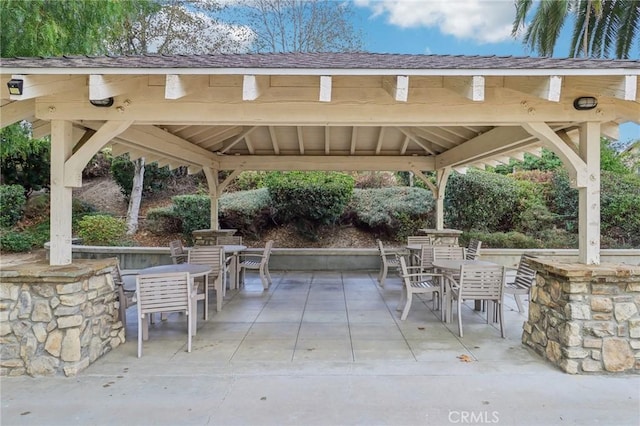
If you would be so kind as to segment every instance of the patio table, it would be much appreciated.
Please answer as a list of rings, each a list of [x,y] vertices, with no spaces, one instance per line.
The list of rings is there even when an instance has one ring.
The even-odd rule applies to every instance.
[[[248,248],[243,245],[223,245],[225,256],[225,265],[228,258],[232,261],[229,262],[229,271],[230,279],[229,289],[235,289],[239,287],[238,283],[239,279],[239,253],[246,250]]]

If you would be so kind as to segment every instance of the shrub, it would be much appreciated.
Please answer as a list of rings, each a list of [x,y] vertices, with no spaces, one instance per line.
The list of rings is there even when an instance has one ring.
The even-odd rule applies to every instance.
[[[258,171],[242,171],[236,178],[228,188],[229,191],[245,191],[257,189],[262,188],[265,186],[264,182],[268,172]]]
[[[21,184],[28,195],[35,190],[49,187],[50,179],[50,147],[49,138],[31,139],[31,126],[23,123],[16,123],[0,130],[0,169],[2,176],[2,183],[7,184]]]
[[[263,188],[253,190],[231,193],[222,195],[219,200],[219,220],[222,228],[226,228],[237,229],[239,234],[256,238],[259,238],[261,231],[266,230],[271,222],[271,198],[267,188]]]
[[[16,230],[7,230],[3,231],[0,231],[0,250],[8,252],[24,252],[29,251],[33,247],[34,243],[30,234],[29,233],[14,231]]]
[[[16,224],[22,216],[26,202],[25,191],[24,187],[17,185],[0,185],[0,227],[10,227]]]
[[[373,171],[369,172],[356,173],[355,177],[355,188],[365,189],[378,188],[392,187],[398,184],[396,177],[396,175],[390,172],[378,171],[374,172]]]
[[[556,222],[557,226],[569,232],[577,232],[578,222],[578,190],[571,187],[567,172],[563,169],[555,172],[553,176],[548,202],[549,210],[556,215]]]
[[[114,179],[121,189],[121,192],[127,197],[131,195],[135,165],[129,158],[128,154],[124,155],[113,158],[111,165],[111,172]],[[145,168],[143,182],[143,195],[166,188],[167,180],[173,175],[167,166],[161,168],[155,163],[145,164]]]
[[[174,206],[166,207],[151,209],[147,212],[145,223],[146,229],[155,234],[169,234],[182,232],[182,220],[176,212]]]
[[[448,181],[445,194],[445,221],[450,228],[465,230],[475,229],[479,230],[506,231],[512,229],[514,216],[513,215],[514,210],[518,205],[518,197],[519,191],[514,179],[498,174],[474,170],[470,170],[466,175],[452,173]]]
[[[179,195],[172,198],[174,205],[174,210],[182,222],[182,233],[189,245],[192,243],[192,232],[195,230],[210,228],[211,203],[208,195]]]
[[[107,215],[87,215],[78,222],[78,236],[82,239],[84,244],[88,245],[109,246],[128,245],[129,243],[126,239],[126,225],[124,220],[115,218]]]
[[[284,222],[290,222],[294,223],[299,233],[306,238],[315,241],[318,237],[317,233],[319,225],[335,223],[351,198],[354,186],[354,179],[347,174],[334,172],[273,172],[268,175],[266,181],[276,214],[276,218]]]
[[[112,162],[113,158],[110,151],[104,150],[97,153],[88,163],[83,170],[82,174],[83,178],[93,178],[109,176]]]
[[[542,248],[543,246],[539,241],[532,237],[518,232],[498,232],[474,231],[464,233],[459,242],[463,244],[473,238],[482,241],[482,248]]]
[[[621,247],[640,247],[640,177],[632,174],[622,174],[607,172],[603,172],[601,176],[601,234],[616,240]]]
[[[345,217],[357,226],[369,229],[381,235],[403,241],[409,235],[415,235],[418,229],[428,227],[433,216],[434,202],[431,192],[425,189],[410,187],[393,187],[377,189],[356,189],[345,213]]]

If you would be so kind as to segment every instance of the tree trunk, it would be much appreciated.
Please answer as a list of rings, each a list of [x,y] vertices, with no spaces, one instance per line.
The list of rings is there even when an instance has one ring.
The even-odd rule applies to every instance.
[[[127,235],[134,235],[138,228],[138,219],[140,208],[143,188],[144,168],[145,161],[143,156],[134,162],[135,166],[132,189],[129,202],[126,221],[127,229]]]

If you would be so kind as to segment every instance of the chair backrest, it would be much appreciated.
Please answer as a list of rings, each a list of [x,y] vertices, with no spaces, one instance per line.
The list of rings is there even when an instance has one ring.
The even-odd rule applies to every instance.
[[[428,244],[422,244],[421,249],[420,261],[420,265],[423,269],[428,270],[432,270],[433,268],[434,253],[433,250],[434,245]]]
[[[274,242],[274,240],[270,240],[266,242],[265,249],[264,248],[263,257],[261,263],[266,264],[268,264],[270,257],[270,256]]]
[[[460,260],[464,259],[464,248],[455,246],[443,246],[437,245],[432,247],[433,255],[433,260]]]
[[[411,282],[409,274],[407,265],[407,261],[404,256],[398,256],[399,261],[400,265],[400,275],[403,279],[404,284],[407,288],[411,287]]]
[[[462,265],[460,271],[460,275],[459,284],[461,288],[460,293],[462,299],[487,300],[501,300],[506,282],[506,267],[498,265],[485,266],[475,265]]]
[[[242,245],[242,236],[218,236],[217,239],[217,245]]]
[[[536,271],[532,269],[529,263],[530,256],[523,254],[520,259],[515,278],[514,285],[523,289],[529,289],[533,284],[535,280],[536,275]]]
[[[188,263],[206,265],[211,267],[212,271],[209,275],[209,277],[214,278],[218,276],[223,269],[224,259],[225,258],[223,246],[194,246],[188,253]]]
[[[174,264],[178,264],[183,263],[187,261],[187,254],[184,248],[181,240],[174,240],[169,242],[170,254]]]
[[[139,316],[149,313],[161,312],[184,311],[191,312],[191,281],[188,273],[162,273],[160,274],[152,274],[138,275],[136,284],[137,292],[137,304]]]
[[[482,243],[480,240],[475,239],[471,239],[466,249],[465,254],[465,259],[470,260],[475,260],[479,257],[480,253],[480,250]]]
[[[408,236],[408,237],[407,241],[408,245],[427,244],[433,244],[432,238],[429,236]]]

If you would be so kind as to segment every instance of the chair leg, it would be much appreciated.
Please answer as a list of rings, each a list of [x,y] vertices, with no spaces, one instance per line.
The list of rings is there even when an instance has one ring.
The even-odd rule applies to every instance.
[[[521,295],[517,294],[515,294],[513,295],[519,311],[520,313],[524,312],[524,308],[521,299]]]
[[[388,272],[388,268],[386,263],[384,261],[380,272],[379,279],[379,281],[380,287],[384,288],[384,285],[386,277]]]
[[[405,303],[406,297],[406,288],[404,285],[402,288],[401,297],[400,301],[399,301],[397,306],[396,309],[398,311],[402,310]]]
[[[407,292],[407,300],[403,311],[401,315],[401,319],[403,322],[407,318],[409,310],[411,306],[412,300],[412,294],[411,292]]]
[[[260,277],[263,285],[263,289],[268,291],[269,283],[266,277],[263,266],[261,267],[259,271]]]
[[[218,276],[215,281],[216,297],[216,311],[219,312],[222,310],[223,293],[222,288],[222,277]]]
[[[265,272],[269,285],[273,284],[272,283],[272,280],[268,266],[269,265],[265,265]]]
[[[504,309],[502,301],[498,301],[497,304],[499,306],[497,306],[499,318],[501,334],[502,338],[506,338],[506,336],[504,328]]]
[[[459,336],[462,337],[463,337],[462,321],[462,314],[461,310],[462,310],[461,302],[461,298],[458,298],[457,303],[457,310],[458,324]]]
[[[188,335],[187,350],[190,354],[191,350],[192,344],[192,334],[194,334],[196,326],[192,320],[196,319],[197,315],[193,312],[187,312],[188,318]],[[196,300],[192,300],[193,303]]]

